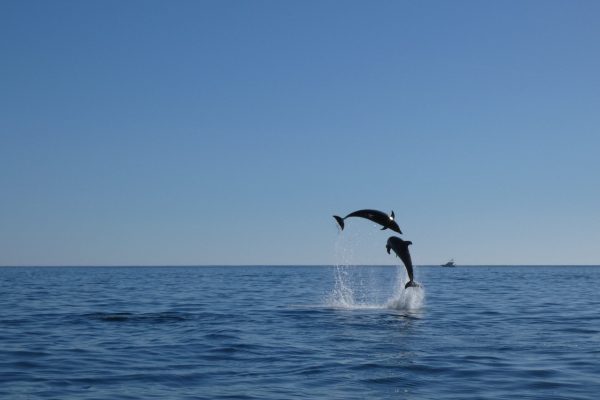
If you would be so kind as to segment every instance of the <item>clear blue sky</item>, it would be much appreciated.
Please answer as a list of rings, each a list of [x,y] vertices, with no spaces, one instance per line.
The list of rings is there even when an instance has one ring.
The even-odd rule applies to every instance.
[[[332,216],[364,208],[394,210],[417,264],[438,264],[452,257],[466,264],[600,264],[600,1],[20,1],[0,2],[0,265],[330,264],[336,262],[337,230]],[[396,263],[384,250],[387,234],[366,221],[349,220],[344,234],[354,238],[353,262],[373,264]]]

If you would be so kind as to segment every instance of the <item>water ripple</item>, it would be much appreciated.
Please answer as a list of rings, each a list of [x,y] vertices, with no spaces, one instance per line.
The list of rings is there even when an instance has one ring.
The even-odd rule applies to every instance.
[[[210,268],[98,268],[0,269],[0,299],[4,305],[0,321],[0,398],[15,399],[235,399],[327,399],[401,398],[445,400],[495,398],[595,399],[600,389],[600,317],[597,313],[600,302],[596,289],[600,284],[600,268],[537,268],[497,267],[448,269],[418,268],[416,272],[423,289],[403,291],[398,269],[386,267],[347,267],[342,273],[334,267],[218,267]]]

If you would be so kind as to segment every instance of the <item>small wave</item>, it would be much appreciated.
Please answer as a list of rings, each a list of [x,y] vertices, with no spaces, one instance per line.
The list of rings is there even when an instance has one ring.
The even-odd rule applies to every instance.
[[[36,358],[48,356],[50,355],[50,353],[42,351],[19,350],[14,350],[12,351],[1,351],[0,353],[3,357],[10,356],[8,357],[29,358]]]
[[[86,317],[93,320],[108,322],[136,322],[159,323],[166,323],[184,321],[190,318],[185,314],[173,312],[147,313],[131,313],[127,312],[109,313],[98,312],[84,315]]]
[[[211,332],[213,333],[208,333],[203,337],[207,340],[237,340],[239,337],[236,335],[229,334],[220,332]]]

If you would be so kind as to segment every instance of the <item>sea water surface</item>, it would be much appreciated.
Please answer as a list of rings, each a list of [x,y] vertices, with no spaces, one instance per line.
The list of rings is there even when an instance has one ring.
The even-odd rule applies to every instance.
[[[405,270],[391,266],[242,266],[236,267],[0,268],[0,399],[598,399],[600,388],[600,267],[416,267],[416,276],[422,288],[403,290]]]

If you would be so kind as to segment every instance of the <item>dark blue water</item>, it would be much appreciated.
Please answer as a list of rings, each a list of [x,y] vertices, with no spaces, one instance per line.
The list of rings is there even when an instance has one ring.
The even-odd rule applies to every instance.
[[[0,268],[0,398],[8,399],[406,399],[597,399],[600,389],[600,268],[590,267],[418,267],[416,273],[422,289],[401,290],[398,280],[405,272],[394,267],[228,267],[166,268]]]

